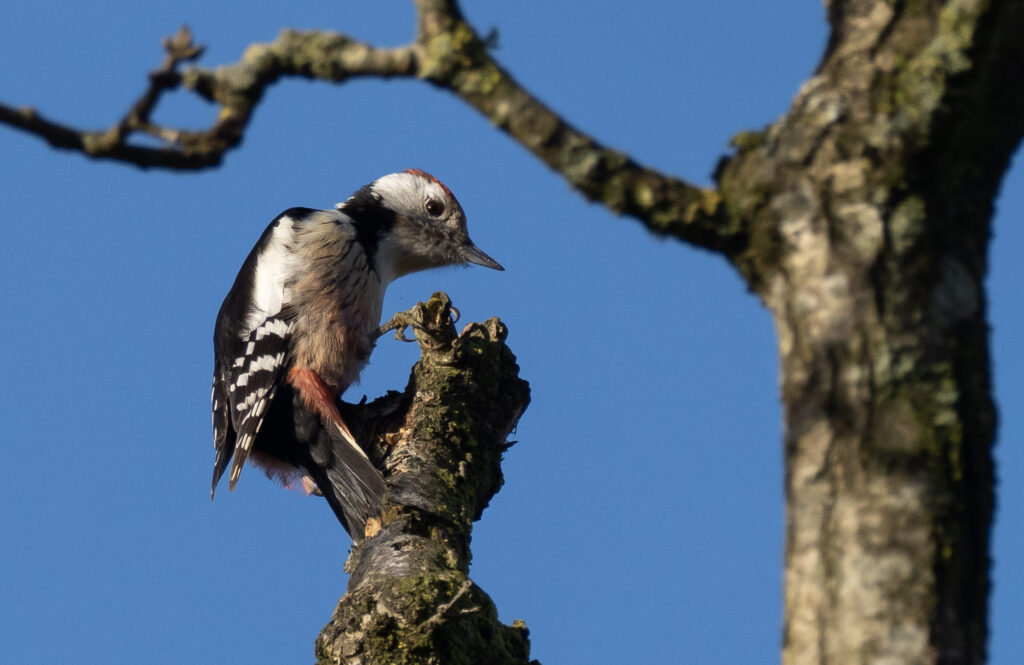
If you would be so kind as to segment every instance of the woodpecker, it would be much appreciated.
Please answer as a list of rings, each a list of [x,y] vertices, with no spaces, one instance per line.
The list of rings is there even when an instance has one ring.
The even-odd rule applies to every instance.
[[[247,458],[287,486],[306,473],[328,502],[343,526],[357,542],[362,538],[366,519],[378,512],[384,486],[380,472],[374,467],[338,411],[337,401],[346,388],[358,380],[378,337],[385,288],[398,277],[429,268],[472,263],[497,270],[504,269],[470,240],[462,207],[451,191],[436,178],[416,168],[378,178],[329,211],[298,207],[285,210],[269,224],[245,260],[217,315],[214,334],[214,366],[212,400],[215,458],[211,495],[230,463],[229,490],[234,489]]]

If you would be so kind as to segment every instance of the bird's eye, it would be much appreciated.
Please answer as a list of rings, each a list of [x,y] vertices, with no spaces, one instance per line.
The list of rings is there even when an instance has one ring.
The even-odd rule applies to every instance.
[[[424,205],[427,213],[433,217],[438,217],[442,215],[445,209],[443,204],[435,199],[427,199]]]

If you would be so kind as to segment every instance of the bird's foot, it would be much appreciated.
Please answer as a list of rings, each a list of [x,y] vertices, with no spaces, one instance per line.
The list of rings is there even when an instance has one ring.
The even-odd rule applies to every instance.
[[[395,330],[394,336],[396,340],[408,343],[415,342],[415,338],[409,338],[404,335],[407,328],[412,327],[416,329],[417,325],[408,312],[398,312],[391,319],[380,327],[377,332],[378,337],[382,336],[388,332]]]
[[[390,320],[378,329],[378,337],[394,329],[396,339],[406,342],[415,341],[404,336],[406,329],[411,327],[416,335],[416,339],[424,347],[435,350],[451,344],[456,336],[454,325],[460,317],[459,311],[453,307],[447,295],[437,291],[427,303],[418,303],[408,310],[396,313]]]

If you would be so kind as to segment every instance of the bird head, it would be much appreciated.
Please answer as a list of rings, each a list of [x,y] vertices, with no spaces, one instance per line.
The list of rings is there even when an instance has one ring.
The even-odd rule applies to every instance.
[[[366,186],[337,208],[351,217],[364,235],[377,234],[373,241],[377,243],[376,266],[387,281],[415,271],[450,265],[475,264],[501,271],[503,267],[476,246],[469,237],[465,214],[459,202],[449,189],[433,176],[418,169],[408,170],[387,175]]]

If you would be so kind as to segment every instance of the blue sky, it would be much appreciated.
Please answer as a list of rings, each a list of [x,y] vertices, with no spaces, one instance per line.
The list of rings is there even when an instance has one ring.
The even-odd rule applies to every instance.
[[[637,224],[582,201],[559,179],[456,99],[417,82],[359,82],[339,87],[294,81],[272,87],[243,144],[219,170],[194,174],[150,172],[53,152],[34,139],[0,127],[0,292],[4,300],[0,438],[8,460],[0,501],[0,660],[13,663],[311,663],[314,639],[343,590],[347,538],[323,502],[281,489],[250,469],[234,492],[207,499],[213,456],[208,404],[213,317],[242,260],[268,220],[290,205],[328,207],[379,175],[413,166],[432,171],[454,190],[466,210],[473,239],[508,270],[452,269],[403,278],[390,288],[384,311],[401,310],[443,288],[469,321],[500,315],[534,396],[504,463],[506,484],[474,531],[473,578],[494,598],[503,620],[524,619],[532,632],[533,656],[546,663],[692,662],[778,663],[781,628],[782,478],[776,354],[770,316],[723,259],[646,234]],[[621,3],[472,3],[466,10],[479,29],[500,28],[499,58],[516,77],[576,125],[648,164],[704,184],[732,134],[766,125],[782,113],[816,62],[826,37],[822,9],[811,2],[644,2],[624,13]],[[271,40],[282,27],[337,29],[380,45],[404,43],[413,33],[408,2],[209,3],[38,2],[6,6],[0,29],[0,98],[81,126],[107,126],[128,106],[161,56],[158,40],[186,21],[208,49],[203,65],[234,61],[249,42]],[[1008,175],[999,204],[989,284],[1000,420],[991,663],[1024,663],[1019,627],[1024,624],[1024,454],[1021,450],[1024,367],[1020,352],[1024,168]],[[404,387],[416,350],[383,339],[351,400]],[[214,112],[182,95],[160,110],[160,120],[204,126]]]

